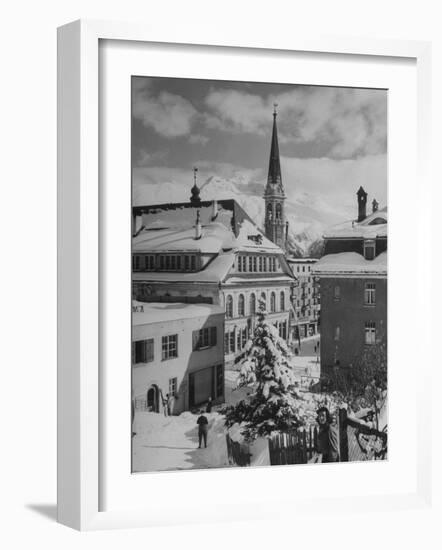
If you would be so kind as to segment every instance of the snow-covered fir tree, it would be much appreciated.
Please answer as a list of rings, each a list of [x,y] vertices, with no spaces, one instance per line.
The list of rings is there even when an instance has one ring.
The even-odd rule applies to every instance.
[[[295,387],[294,373],[290,363],[290,353],[285,341],[279,336],[278,330],[274,325],[267,321],[264,301],[260,301],[257,322],[252,338],[247,342],[237,383],[238,387],[249,385],[253,386],[253,391],[248,400],[243,400],[235,405],[225,408],[223,412],[226,416],[226,424],[229,428],[236,423],[241,424],[244,437],[248,440],[252,440],[259,436],[268,436],[273,432],[287,432],[295,429],[304,423],[298,412],[299,402]]]

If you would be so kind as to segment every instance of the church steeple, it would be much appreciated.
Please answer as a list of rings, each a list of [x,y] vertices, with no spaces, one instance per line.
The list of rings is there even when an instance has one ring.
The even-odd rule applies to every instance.
[[[274,104],[273,120],[273,124],[269,165],[266,193],[270,193],[273,194],[277,192],[284,196],[284,191],[282,183],[281,169],[280,164],[279,147],[276,121],[277,115],[277,103]]]
[[[283,249],[285,249],[287,228],[285,226],[285,215],[284,208],[285,194],[282,180],[276,119],[277,117],[277,104],[274,104],[272,137],[269,164],[268,177],[264,195],[265,205],[265,233],[268,238]]]

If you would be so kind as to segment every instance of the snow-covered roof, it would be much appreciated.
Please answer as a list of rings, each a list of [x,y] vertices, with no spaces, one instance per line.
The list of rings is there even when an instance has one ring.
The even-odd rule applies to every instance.
[[[319,260],[316,258],[299,258],[289,257],[287,258],[286,258],[289,263],[298,264],[306,264],[315,263]]]
[[[205,253],[217,253],[224,249],[231,249],[234,245],[234,237],[232,232],[228,230],[226,226],[216,221],[202,227],[202,231],[201,238],[195,239],[195,228],[176,227],[172,226],[166,229],[161,229],[155,230],[147,229],[140,232],[133,240],[132,248],[133,252],[170,252],[177,251],[184,252],[189,251]]]
[[[214,201],[203,201],[199,207],[195,207],[189,203],[175,203],[134,208],[135,215],[142,215],[142,228],[133,239],[133,251],[140,252],[198,251],[204,253],[218,253],[222,250],[228,250],[233,248],[238,251],[256,251],[260,250],[282,254],[282,250],[265,236],[241,207],[233,200]],[[202,234],[201,239],[195,239],[195,228],[197,211],[199,211]]]
[[[207,304],[172,303],[160,302],[144,302],[132,301],[132,324],[136,326],[182,319],[202,317],[207,317],[218,314],[224,314],[224,309],[218,306]]]
[[[386,206],[384,208],[373,213],[366,217],[363,221],[358,223],[353,220],[350,220],[333,226],[327,229],[323,236],[324,239],[343,238],[366,238],[387,237],[388,225],[388,211]]]
[[[332,274],[374,274],[387,275],[387,252],[382,253],[372,260],[366,260],[362,255],[355,252],[342,252],[344,253],[329,254],[322,257],[314,266],[313,272],[319,275]]]
[[[235,261],[235,253],[221,253],[210,262],[206,268],[198,272],[182,273],[184,272],[133,272],[132,277],[132,281],[184,282],[193,283],[197,284],[206,282],[209,283],[217,283],[224,280]]]

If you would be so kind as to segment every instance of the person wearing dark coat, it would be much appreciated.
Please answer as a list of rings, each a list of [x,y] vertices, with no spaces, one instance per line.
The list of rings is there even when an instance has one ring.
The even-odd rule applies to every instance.
[[[204,411],[202,410],[201,409],[199,418],[197,419],[198,431],[199,447],[197,448],[201,448],[201,444],[203,440],[204,442],[204,446],[207,447],[208,422],[208,420],[206,416],[204,416]]]
[[[335,426],[333,426],[333,419],[327,407],[320,407],[317,412],[317,421],[319,425],[319,428],[317,440],[317,452],[322,456],[322,463],[339,462],[339,449],[338,434]]]
[[[213,398],[209,397],[208,402],[206,408],[206,413],[211,413],[213,402],[212,404],[212,399]]]

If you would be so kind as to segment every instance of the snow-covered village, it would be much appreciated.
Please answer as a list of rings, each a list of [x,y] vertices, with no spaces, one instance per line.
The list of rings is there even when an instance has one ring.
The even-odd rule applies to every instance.
[[[388,458],[387,333],[387,239],[386,90],[372,90],[137,77],[132,80],[133,145],[132,188],[132,473],[177,470],[383,460]]]

